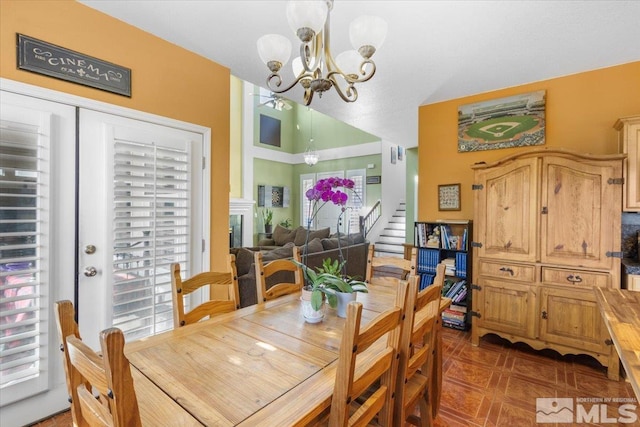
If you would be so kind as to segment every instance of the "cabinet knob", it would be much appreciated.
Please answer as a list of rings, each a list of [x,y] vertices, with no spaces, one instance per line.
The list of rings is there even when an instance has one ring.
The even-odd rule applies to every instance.
[[[542,311],[541,315],[542,317],[542,319],[548,319],[548,315],[546,311]]]

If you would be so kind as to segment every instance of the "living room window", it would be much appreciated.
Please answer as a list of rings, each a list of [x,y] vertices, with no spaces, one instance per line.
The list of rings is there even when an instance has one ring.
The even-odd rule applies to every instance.
[[[341,232],[346,233],[354,233],[359,232],[359,217],[362,209],[365,205],[366,197],[366,169],[357,169],[352,170],[333,172],[327,172],[315,174],[304,174],[300,176],[301,204],[301,225],[306,227],[311,213],[311,203],[305,196],[307,190],[313,187],[317,180],[333,176],[345,176],[355,182],[353,192],[349,192],[349,198],[347,202],[347,211],[342,222]],[[311,228],[321,228],[325,226],[331,227],[332,233],[336,232],[336,221],[332,218],[328,218],[323,216],[320,222],[317,216],[311,224]],[[336,206],[336,218],[339,213],[339,209]]]

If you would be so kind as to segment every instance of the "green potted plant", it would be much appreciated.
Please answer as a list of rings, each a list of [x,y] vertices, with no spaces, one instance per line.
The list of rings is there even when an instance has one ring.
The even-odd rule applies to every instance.
[[[346,308],[349,302],[356,300],[356,292],[368,293],[366,282],[351,277],[343,274],[344,268],[346,261],[341,261],[328,259],[323,260],[323,266],[317,270],[322,271],[319,275],[322,281],[322,292],[326,293],[329,304],[332,308],[337,308],[337,315],[340,317],[346,317]]]
[[[291,218],[287,218],[285,219],[280,221],[279,225],[287,229],[290,229],[291,225],[292,227],[292,222]]]
[[[270,233],[272,232],[273,210],[269,208],[264,208],[262,212],[262,215],[265,229],[265,233]]]
[[[368,292],[367,285],[365,282],[343,275],[343,269],[346,261],[338,262],[340,261],[325,258],[321,267],[316,267],[317,272],[305,265],[294,261],[302,269],[305,279],[305,285],[303,290],[310,293],[310,301],[311,307],[315,310],[321,310],[324,300],[323,295],[327,295],[327,301],[332,308],[337,308],[337,313],[339,317],[346,317],[346,305],[351,301],[355,300],[356,292]]]

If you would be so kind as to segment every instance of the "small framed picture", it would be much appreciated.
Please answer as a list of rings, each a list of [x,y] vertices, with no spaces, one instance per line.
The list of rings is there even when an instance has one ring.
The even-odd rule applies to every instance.
[[[403,156],[404,148],[402,146],[398,146],[398,160],[401,161],[403,160]]]
[[[459,183],[455,184],[450,184],[438,185],[438,191],[439,211],[454,211],[461,210],[460,197],[460,184]]]
[[[396,146],[392,146],[391,149],[391,164],[396,164],[397,154],[397,148]]]

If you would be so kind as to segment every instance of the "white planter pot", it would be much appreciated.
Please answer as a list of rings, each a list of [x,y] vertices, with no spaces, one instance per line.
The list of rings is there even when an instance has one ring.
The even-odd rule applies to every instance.
[[[347,305],[351,302],[356,300],[357,292],[349,293],[336,292],[335,294],[337,298],[337,313],[338,317],[346,318],[346,313]]]
[[[317,323],[322,321],[324,316],[325,306],[324,298],[321,306],[319,310],[314,310],[311,304],[311,291],[302,290],[301,300],[302,312],[304,318],[307,323]]]

